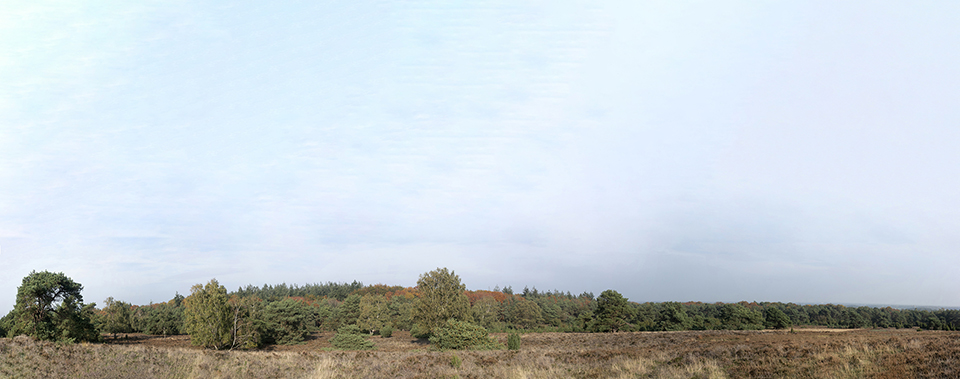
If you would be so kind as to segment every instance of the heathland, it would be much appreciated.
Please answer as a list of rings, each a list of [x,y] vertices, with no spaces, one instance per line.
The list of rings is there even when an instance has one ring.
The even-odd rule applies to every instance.
[[[598,295],[528,289],[516,294],[511,288],[469,291],[456,274],[444,267],[421,275],[416,287],[333,283],[298,286],[249,286],[230,292],[215,280],[193,286],[189,296],[176,295],[168,302],[139,306],[108,298],[101,309],[82,300],[82,286],[62,273],[32,272],[18,289],[16,307],[0,320],[0,363],[0,378],[126,378],[241,378],[380,377],[413,378],[455,377],[580,378],[630,377],[689,378],[758,377],[960,377],[960,310],[928,310],[775,303],[642,303],[632,302],[613,289]]]
[[[706,331],[583,333],[522,333],[522,347],[518,350],[454,351],[433,351],[425,340],[413,338],[406,332],[397,332],[391,338],[371,337],[376,350],[360,351],[335,350],[330,342],[333,332],[314,332],[302,344],[277,346],[257,351],[220,351],[191,346],[186,336],[127,335],[101,343],[62,344],[23,337],[0,339],[0,378],[329,378],[721,378],[960,378],[960,332],[899,329],[863,329],[849,330],[798,328],[793,331]],[[506,342],[506,334],[494,334],[494,338]]]

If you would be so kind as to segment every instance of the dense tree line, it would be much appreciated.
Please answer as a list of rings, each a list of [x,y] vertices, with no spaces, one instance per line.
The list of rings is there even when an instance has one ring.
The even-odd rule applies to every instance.
[[[17,307],[0,320],[0,336],[27,334],[43,339],[65,341],[98,341],[102,332],[109,338],[120,338],[127,333],[144,333],[158,335],[190,334],[195,344],[216,348],[254,348],[270,344],[289,344],[302,342],[312,331],[358,330],[368,335],[405,329],[420,337],[432,336],[445,325],[454,325],[461,330],[474,330],[466,323],[494,332],[534,331],[593,332],[781,329],[799,325],[811,325],[836,328],[917,328],[931,330],[957,330],[960,326],[960,310],[950,309],[935,310],[857,307],[829,304],[817,305],[771,302],[710,303],[688,302],[632,303],[615,290],[607,290],[596,297],[587,291],[579,295],[554,290],[542,292],[530,287],[514,293],[511,287],[470,291],[451,270],[438,269],[421,275],[416,287],[389,286],[381,284],[366,286],[359,282],[298,285],[249,285],[230,293],[214,279],[205,285],[196,284],[188,296],[177,294],[167,302],[138,306],[108,297],[99,310],[94,303],[84,304],[80,291],[82,287],[61,273],[35,272],[26,277],[18,290]]]

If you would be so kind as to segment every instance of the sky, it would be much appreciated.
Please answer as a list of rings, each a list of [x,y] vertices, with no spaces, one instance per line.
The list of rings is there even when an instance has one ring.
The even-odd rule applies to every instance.
[[[34,270],[62,272],[84,286],[84,301],[102,303],[108,296],[136,304],[165,301],[215,277],[230,290],[250,284],[353,282],[413,286],[421,274],[442,266],[455,271],[470,290],[505,287],[596,293],[613,288],[632,301],[762,301],[960,306],[960,66],[960,3],[951,1],[773,2],[739,1],[476,1],[224,2],[175,1],[0,2],[0,314],[12,309],[20,280]]]

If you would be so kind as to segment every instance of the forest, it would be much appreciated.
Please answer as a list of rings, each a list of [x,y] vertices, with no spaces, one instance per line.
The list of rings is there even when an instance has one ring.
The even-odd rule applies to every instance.
[[[229,292],[214,279],[204,285],[196,284],[187,296],[177,293],[167,302],[138,305],[108,297],[99,308],[95,303],[84,304],[80,286],[62,273],[34,272],[27,276],[18,291],[16,307],[0,320],[0,336],[30,335],[40,339],[59,341],[98,341],[133,333],[160,335],[189,334],[194,344],[220,349],[253,349],[273,344],[294,344],[302,342],[311,332],[352,330],[354,334],[389,336],[393,330],[405,330],[420,338],[436,337],[448,319],[493,333],[566,332],[582,333],[646,331],[787,329],[796,326],[816,326],[834,328],[915,328],[927,330],[957,330],[960,326],[960,309],[935,310],[858,307],[830,304],[817,305],[773,302],[706,303],[698,302],[631,302],[613,289],[596,296],[589,292],[574,294],[557,290],[541,291],[534,287],[515,292],[511,287],[468,291],[457,275],[444,268],[422,274],[416,287],[391,286],[382,284],[366,285],[356,281],[350,283],[250,285]]]

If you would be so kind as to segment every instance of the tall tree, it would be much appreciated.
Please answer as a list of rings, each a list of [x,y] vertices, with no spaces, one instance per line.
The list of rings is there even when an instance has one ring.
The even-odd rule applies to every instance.
[[[509,323],[524,329],[528,329],[540,324],[542,321],[542,312],[540,307],[534,301],[518,296],[513,296],[506,299],[502,305],[505,320]]]
[[[676,302],[668,302],[661,304],[659,313],[657,314],[656,323],[656,330],[671,331],[685,330],[691,327],[692,321],[681,304]]]
[[[379,331],[390,322],[391,313],[385,296],[377,294],[367,294],[362,296],[360,303],[360,310],[357,324],[361,329],[366,330],[373,334]]]
[[[227,290],[213,278],[209,283],[204,286],[199,284],[194,285],[191,289],[191,295],[184,299],[184,329],[190,336],[193,345],[222,349],[231,346],[232,313],[228,303]]]
[[[481,326],[488,328],[492,326],[495,322],[499,321],[499,317],[501,305],[493,296],[483,296],[472,304],[472,315],[474,319]]]
[[[115,300],[109,296],[105,301],[105,306],[103,310],[104,317],[102,329],[104,332],[113,334],[114,339],[118,333],[129,333],[133,331],[133,327],[131,321],[131,305],[124,302]]]
[[[62,273],[40,272],[33,271],[23,279],[17,293],[17,298],[12,323],[8,334],[13,335],[26,334],[43,340],[66,341],[98,341],[100,337],[91,321],[94,304],[84,305],[81,293],[82,286]]]
[[[774,307],[769,307],[764,310],[764,325],[766,328],[779,329],[784,329],[792,325],[790,319],[783,311],[778,308]]]
[[[612,290],[605,290],[597,299],[597,309],[595,313],[595,329],[598,331],[610,331],[615,332],[627,329],[630,325],[628,321],[633,317],[635,310],[629,304],[626,298],[616,291]]]
[[[462,321],[471,321],[469,300],[465,293],[466,289],[456,274],[446,268],[437,269],[421,275],[417,283],[419,295],[414,312],[414,320],[421,333],[429,334],[435,328],[445,325],[446,320],[451,319]]]

